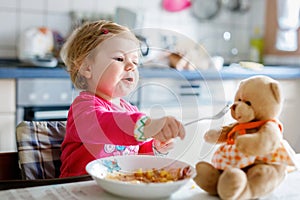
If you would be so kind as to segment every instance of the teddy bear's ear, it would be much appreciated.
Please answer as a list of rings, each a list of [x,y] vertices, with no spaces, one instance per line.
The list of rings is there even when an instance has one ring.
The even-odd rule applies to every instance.
[[[240,88],[245,82],[245,80],[241,80],[239,83],[238,88]]]
[[[271,84],[270,82],[270,87],[276,101],[279,103],[281,102],[281,91],[278,83],[274,82],[272,82]]]

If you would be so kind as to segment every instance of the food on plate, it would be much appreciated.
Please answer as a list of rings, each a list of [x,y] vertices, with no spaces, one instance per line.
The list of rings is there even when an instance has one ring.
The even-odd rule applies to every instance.
[[[124,172],[118,171],[110,173],[106,176],[106,179],[122,181],[122,182],[139,183],[161,183],[172,182],[185,179],[190,177],[191,175],[191,170],[190,166],[186,166],[188,167],[180,168],[167,168],[157,169],[155,168],[146,170],[140,169],[136,170],[131,173]]]

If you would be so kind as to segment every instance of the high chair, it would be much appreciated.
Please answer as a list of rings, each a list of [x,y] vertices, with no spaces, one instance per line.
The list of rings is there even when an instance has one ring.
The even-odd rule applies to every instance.
[[[60,159],[61,149],[61,144],[64,138],[65,134],[66,121],[24,121],[17,125],[16,131],[17,149],[22,178],[23,180],[41,179],[58,178],[60,174],[60,169],[61,163]]]
[[[45,185],[92,180],[92,178],[88,175],[63,178],[59,178],[61,162],[60,160],[61,150],[61,144],[65,135],[66,121],[23,121],[17,125],[16,132],[17,152],[6,153],[0,154],[1,167],[0,174],[0,190],[16,188],[39,186]]]

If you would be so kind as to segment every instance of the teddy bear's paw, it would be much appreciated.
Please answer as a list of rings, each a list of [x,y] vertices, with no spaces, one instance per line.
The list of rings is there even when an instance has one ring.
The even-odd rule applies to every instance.
[[[252,141],[255,141],[252,134],[251,136],[249,133],[249,135],[245,135],[239,136],[236,140],[236,148],[241,152],[245,154],[250,156],[254,156],[258,154],[259,152],[256,150],[259,148],[256,148],[257,143]]]
[[[195,183],[202,189],[212,195],[216,195],[217,193],[217,185],[220,174],[220,172],[210,164],[206,162],[200,162],[196,164],[196,170],[197,174],[195,178],[194,179]]]
[[[217,186],[218,193],[221,199],[238,199],[238,198],[243,191],[247,186],[247,177],[245,173],[241,169],[235,168],[229,168],[224,171],[221,175]]]
[[[220,136],[220,131],[216,130],[209,130],[205,133],[204,138],[204,140],[209,143],[216,143],[218,140]]]

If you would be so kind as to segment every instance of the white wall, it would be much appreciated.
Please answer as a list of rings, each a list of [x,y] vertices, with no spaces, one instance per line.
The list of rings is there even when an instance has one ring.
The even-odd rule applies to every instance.
[[[183,34],[197,42],[202,41],[210,54],[214,55],[218,54],[224,56],[228,62],[239,60],[248,59],[249,51],[249,38],[251,35],[253,27],[258,26],[263,31],[264,21],[265,0],[250,0],[251,4],[251,8],[249,12],[243,13],[233,13],[223,8],[218,16],[212,20],[206,21],[200,21],[193,17],[190,9],[175,13],[166,11],[161,8],[161,0],[108,0],[15,0],[0,0],[0,58],[16,58],[17,52],[16,44],[19,36],[26,28],[34,26],[47,26],[52,29],[59,31],[64,37],[69,34],[71,27],[70,11],[98,12],[105,14],[114,14],[116,6],[122,6],[138,10],[139,12],[143,13],[144,17],[143,27],[171,29]],[[226,41],[222,38],[225,31],[230,31],[232,38],[230,41]],[[231,52],[232,48],[238,50],[237,56],[233,56]]]

